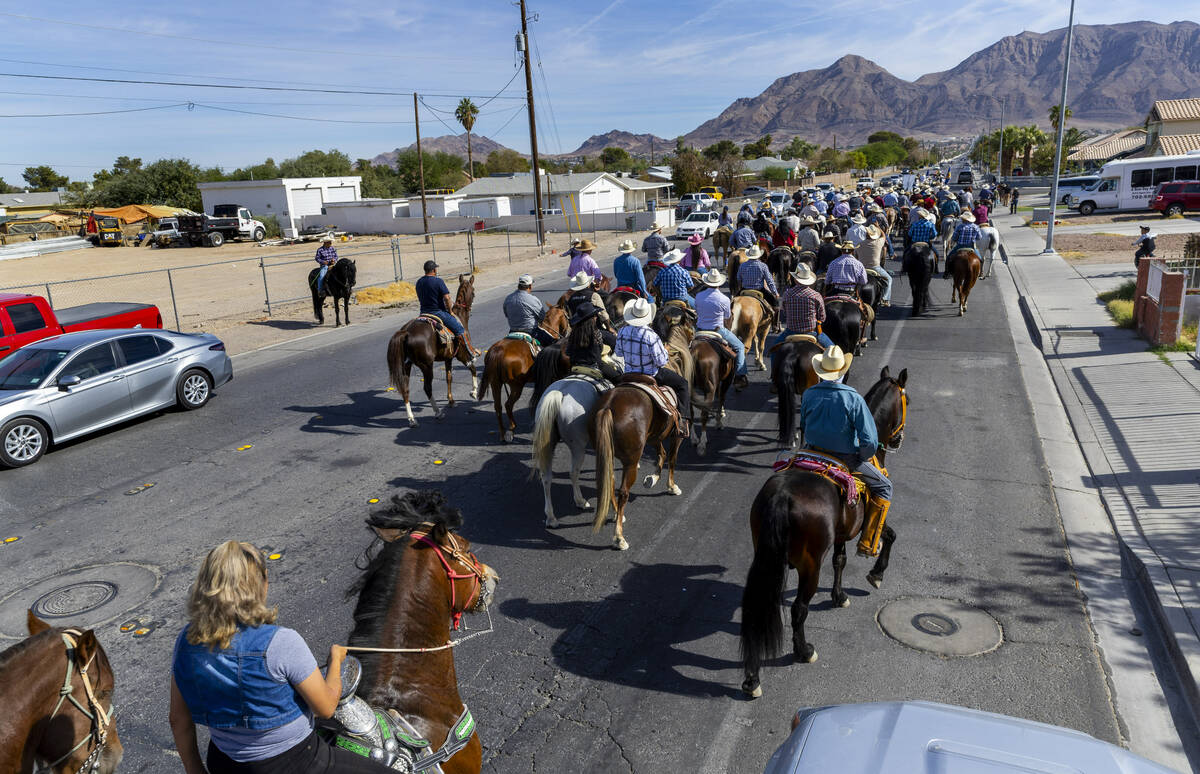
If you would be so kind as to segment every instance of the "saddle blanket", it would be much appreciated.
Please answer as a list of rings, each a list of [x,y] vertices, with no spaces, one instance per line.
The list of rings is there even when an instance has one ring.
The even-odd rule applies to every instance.
[[[590,368],[585,366],[574,366],[571,371],[564,379],[582,381],[590,385],[599,393],[607,391],[613,387],[612,383],[602,377],[599,370]]]
[[[647,261],[646,268],[653,268],[661,270],[667,267],[661,260],[652,259]]]
[[[701,338],[705,339],[715,347],[718,353],[723,355],[728,358],[732,358],[736,359],[736,353],[720,333],[715,331],[703,330],[696,330],[694,338],[698,339]]]
[[[854,507],[866,491],[866,485],[861,479],[851,473],[844,463],[835,458],[808,450],[794,454],[788,458],[775,461],[772,466],[775,473],[790,469],[796,469],[819,474],[836,485],[844,494],[847,506]]]
[[[614,289],[613,293],[620,292],[627,292],[639,297],[644,297],[642,292],[638,289],[627,285],[620,285]]]
[[[669,388],[658,385],[651,376],[635,373],[629,373],[624,376],[620,386],[629,386],[640,390],[650,397],[653,403],[669,415],[673,424],[677,419],[678,415],[677,400],[675,393]]]
[[[505,336],[505,339],[510,339],[522,341],[529,345],[532,355],[536,358],[541,349],[540,345],[534,337],[529,334],[519,331],[512,331]]]
[[[417,319],[422,320],[432,325],[435,331],[443,344],[447,346],[453,342],[453,334],[445,325],[441,319],[436,316],[428,314],[420,314]]]

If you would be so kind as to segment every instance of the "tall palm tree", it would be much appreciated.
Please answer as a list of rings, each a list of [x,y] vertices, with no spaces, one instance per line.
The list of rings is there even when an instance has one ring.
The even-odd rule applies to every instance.
[[[455,111],[455,117],[465,129],[467,134],[467,148],[468,156],[469,176],[473,181],[474,177],[473,161],[471,145],[471,132],[480,109],[474,104],[470,98],[464,97],[460,101]]]
[[[1059,117],[1060,105],[1056,104],[1050,107],[1048,111],[1049,120],[1055,132],[1057,133],[1059,126]],[[1065,110],[1065,120],[1069,120],[1072,115],[1072,110],[1068,105]]]
[[[1049,137],[1035,125],[1031,125],[1024,127],[1020,127],[1020,138],[1017,146],[1023,151],[1023,167],[1026,174],[1030,174],[1032,159],[1032,152],[1035,147],[1048,141]]]

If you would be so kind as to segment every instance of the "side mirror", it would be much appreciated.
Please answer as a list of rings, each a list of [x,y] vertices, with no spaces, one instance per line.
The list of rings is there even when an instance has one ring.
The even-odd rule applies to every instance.
[[[70,388],[77,386],[83,381],[79,375],[69,375],[60,378],[57,382],[58,390],[62,392],[68,392]]]

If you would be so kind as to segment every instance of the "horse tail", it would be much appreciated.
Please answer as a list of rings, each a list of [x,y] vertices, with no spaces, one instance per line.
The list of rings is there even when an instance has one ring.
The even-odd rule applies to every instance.
[[[613,418],[611,408],[606,406],[598,411],[595,418],[595,447],[597,463],[596,478],[598,493],[595,515],[592,526],[593,533],[598,533],[605,522],[613,500],[614,453],[612,436],[613,432]]]
[[[562,352],[562,341],[544,347],[535,358],[532,371],[533,377],[533,389],[529,404],[530,410],[534,410],[539,404],[541,398],[551,384],[561,378],[558,373],[558,362]]]
[[[406,346],[406,339],[407,335],[405,331],[397,331],[391,338],[388,345],[387,356],[389,375],[389,385],[401,391],[404,373],[403,365],[407,357]]]
[[[740,649],[743,663],[748,673],[756,673],[764,659],[778,655],[783,642],[783,624],[780,613],[781,598],[787,573],[790,530],[791,495],[787,486],[781,482],[761,501],[757,500],[753,506],[759,518],[758,537],[753,560],[748,573],[742,599],[742,616]]]
[[[499,377],[496,372],[500,365],[499,361],[502,354],[502,350],[489,348],[485,355],[483,371],[477,401],[483,401],[487,393],[488,387],[492,379],[496,380],[496,390],[498,394],[500,387],[499,381]]]
[[[532,452],[536,471],[543,472],[550,469],[553,459],[554,450],[556,443],[556,431],[557,419],[562,403],[563,393],[557,389],[546,393],[536,406],[534,427],[532,439]]]
[[[779,433],[778,441],[781,448],[791,448],[795,431],[795,368],[799,359],[794,356],[790,348],[781,347],[776,356],[772,379],[777,391],[778,407]]]

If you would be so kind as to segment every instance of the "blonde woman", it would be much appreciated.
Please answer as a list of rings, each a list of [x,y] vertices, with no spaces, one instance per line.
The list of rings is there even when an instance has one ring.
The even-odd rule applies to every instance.
[[[267,606],[268,578],[264,556],[250,543],[228,541],[208,553],[190,593],[187,609],[189,622],[177,639],[173,660],[169,722],[186,774],[206,774],[197,743],[196,724],[206,725],[210,732],[206,770],[212,774],[324,774],[330,772],[382,772],[388,769],[363,757],[330,746],[315,735],[313,717],[330,718],[341,693],[340,672],[346,649],[332,645],[327,676],[322,676],[312,652],[296,631],[276,625],[276,609]]]

